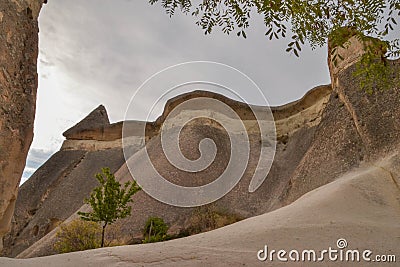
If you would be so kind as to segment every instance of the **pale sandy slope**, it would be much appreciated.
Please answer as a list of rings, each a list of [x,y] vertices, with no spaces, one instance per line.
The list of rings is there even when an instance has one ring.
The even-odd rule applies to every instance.
[[[378,163],[362,167],[329,184],[312,191],[290,205],[270,213],[248,219],[232,225],[206,233],[186,238],[155,244],[117,247],[24,260],[0,258],[0,266],[129,266],[276,266],[400,266],[400,191],[399,187],[400,161],[397,155]],[[337,238],[345,238],[348,243],[348,249],[370,249],[376,254],[396,254],[398,263],[358,263],[330,262],[326,259],[323,263],[312,264],[303,262],[297,263],[259,262],[255,253],[267,244],[271,249],[301,250],[306,249],[322,250],[330,247],[336,248]]]

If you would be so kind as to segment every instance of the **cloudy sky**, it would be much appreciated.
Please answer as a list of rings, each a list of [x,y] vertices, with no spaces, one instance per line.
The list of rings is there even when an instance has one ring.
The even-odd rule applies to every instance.
[[[178,13],[170,19],[159,5],[150,6],[147,0],[52,0],[43,7],[39,20],[40,25],[39,84],[34,138],[23,179],[24,181],[47,159],[60,148],[63,140],[62,133],[79,121],[100,104],[105,106],[112,122],[123,120],[129,100],[140,85],[153,74],[169,66],[189,61],[202,60],[219,62],[233,67],[248,75],[261,89],[267,97],[270,104],[276,106],[298,99],[307,91],[315,86],[329,83],[326,46],[315,51],[306,47],[299,58],[285,52],[288,40],[269,41],[264,35],[265,31],[261,18],[254,17],[246,39],[240,38],[233,34],[228,36],[216,30],[210,35],[204,35],[202,29],[197,26],[193,17]],[[137,119],[145,119],[138,110]],[[149,90],[149,96],[155,93]]]

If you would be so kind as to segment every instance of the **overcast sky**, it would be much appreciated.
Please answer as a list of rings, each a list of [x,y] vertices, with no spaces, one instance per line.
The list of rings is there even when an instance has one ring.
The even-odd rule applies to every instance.
[[[150,6],[147,0],[50,0],[48,4],[44,5],[39,18],[40,28],[39,59],[38,63],[39,75],[39,84],[34,138],[23,179],[24,182],[52,153],[60,149],[63,139],[62,133],[79,121],[100,104],[106,106],[111,122],[123,120],[129,100],[138,87],[153,74],[169,66],[189,61],[200,60],[214,61],[229,65],[248,75],[263,91],[271,105],[280,105],[298,99],[310,89],[318,85],[329,83],[326,46],[313,51],[306,47],[299,58],[285,52],[288,40],[270,41],[264,36],[265,30],[261,18],[254,17],[246,39],[240,38],[233,34],[228,36],[216,29],[211,35],[204,35],[202,29],[196,25],[193,17],[178,13],[170,19],[159,5]],[[137,119],[146,119],[138,115]]]

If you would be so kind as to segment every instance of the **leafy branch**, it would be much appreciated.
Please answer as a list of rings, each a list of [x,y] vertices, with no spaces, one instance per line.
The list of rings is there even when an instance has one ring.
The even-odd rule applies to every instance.
[[[114,174],[112,174],[109,168],[103,168],[102,173],[96,174],[95,178],[97,179],[100,185],[94,188],[89,198],[85,199],[85,203],[90,205],[93,211],[89,212],[78,212],[82,220],[96,222],[101,222],[103,223],[101,248],[104,246],[104,235],[106,226],[113,223],[118,219],[125,218],[131,214],[131,207],[128,203],[132,202],[132,196],[142,189],[137,185],[136,181],[128,181],[122,186],[115,178]]]
[[[221,28],[224,33],[229,34],[235,30],[238,36],[247,37],[246,31],[249,26],[251,16],[257,14],[262,16],[266,30],[265,35],[270,39],[288,38],[288,27],[292,33],[286,51],[298,56],[303,45],[308,42],[312,48],[320,47],[326,44],[330,35],[344,27],[350,27],[366,36],[372,36],[384,40],[398,25],[398,19],[400,15],[400,2],[396,0],[281,0],[204,0],[200,1],[182,0],[149,0],[150,5],[160,1],[169,16],[173,16],[178,9],[187,14],[191,14],[199,19],[195,22],[204,30],[206,34],[210,34],[215,27]],[[390,40],[387,57],[400,57],[399,40]]]

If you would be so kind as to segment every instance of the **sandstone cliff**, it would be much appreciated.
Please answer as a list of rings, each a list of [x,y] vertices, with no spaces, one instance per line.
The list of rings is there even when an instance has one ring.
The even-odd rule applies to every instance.
[[[0,108],[0,224],[0,252],[2,248],[2,236],[8,232],[17,196],[19,182],[21,178],[29,148],[33,138],[33,125],[35,114],[37,83],[38,30],[37,19],[43,0],[9,0],[0,2]]]
[[[55,227],[76,212],[82,204],[84,199],[96,184],[93,175],[105,166],[111,167],[121,181],[132,179],[124,163],[122,152],[122,122],[109,124],[106,111],[102,105],[77,124],[63,134],[66,138],[60,151],[47,161],[20,189],[20,197],[17,202],[12,231],[5,240],[7,256],[15,256],[23,251],[46,235],[51,236]],[[250,134],[252,154],[244,177],[234,189],[216,204],[232,213],[247,217],[263,213],[274,208],[275,203],[294,169],[298,164],[312,141],[314,131],[320,120],[322,113],[331,93],[331,86],[321,86],[312,90],[299,100],[281,107],[273,107],[272,111],[276,120],[278,139],[277,152],[272,169],[265,183],[254,193],[248,193],[248,187],[258,159],[257,149],[261,146],[256,133]],[[209,137],[216,141],[218,148],[218,153],[214,163],[206,170],[200,173],[192,174],[176,171],[163,155],[159,135],[160,128],[171,110],[180,103],[190,98],[207,97],[220,100],[228,104],[237,112],[250,129],[256,123],[248,105],[235,101],[214,93],[198,91],[171,98],[166,105],[163,114],[153,123],[131,121],[126,124],[131,130],[134,145],[140,158],[140,150],[145,144],[154,164],[168,179],[178,184],[192,186],[209,182],[221,173],[229,160],[229,141],[226,134],[215,125],[198,122],[184,128],[180,142],[184,154],[189,158],[196,158],[198,151],[194,148],[202,139]],[[192,213],[192,209],[173,207],[159,202],[140,191],[134,198],[134,203],[131,217],[113,226],[121,229],[121,233],[128,243],[141,238],[141,229],[148,216],[161,216],[172,226],[173,231],[178,232],[187,226],[187,222]],[[28,254],[29,256],[53,253],[51,244],[54,239],[45,237],[52,242]],[[134,131],[146,123],[146,137],[142,138],[139,132]],[[264,107],[251,107],[258,110]]]

